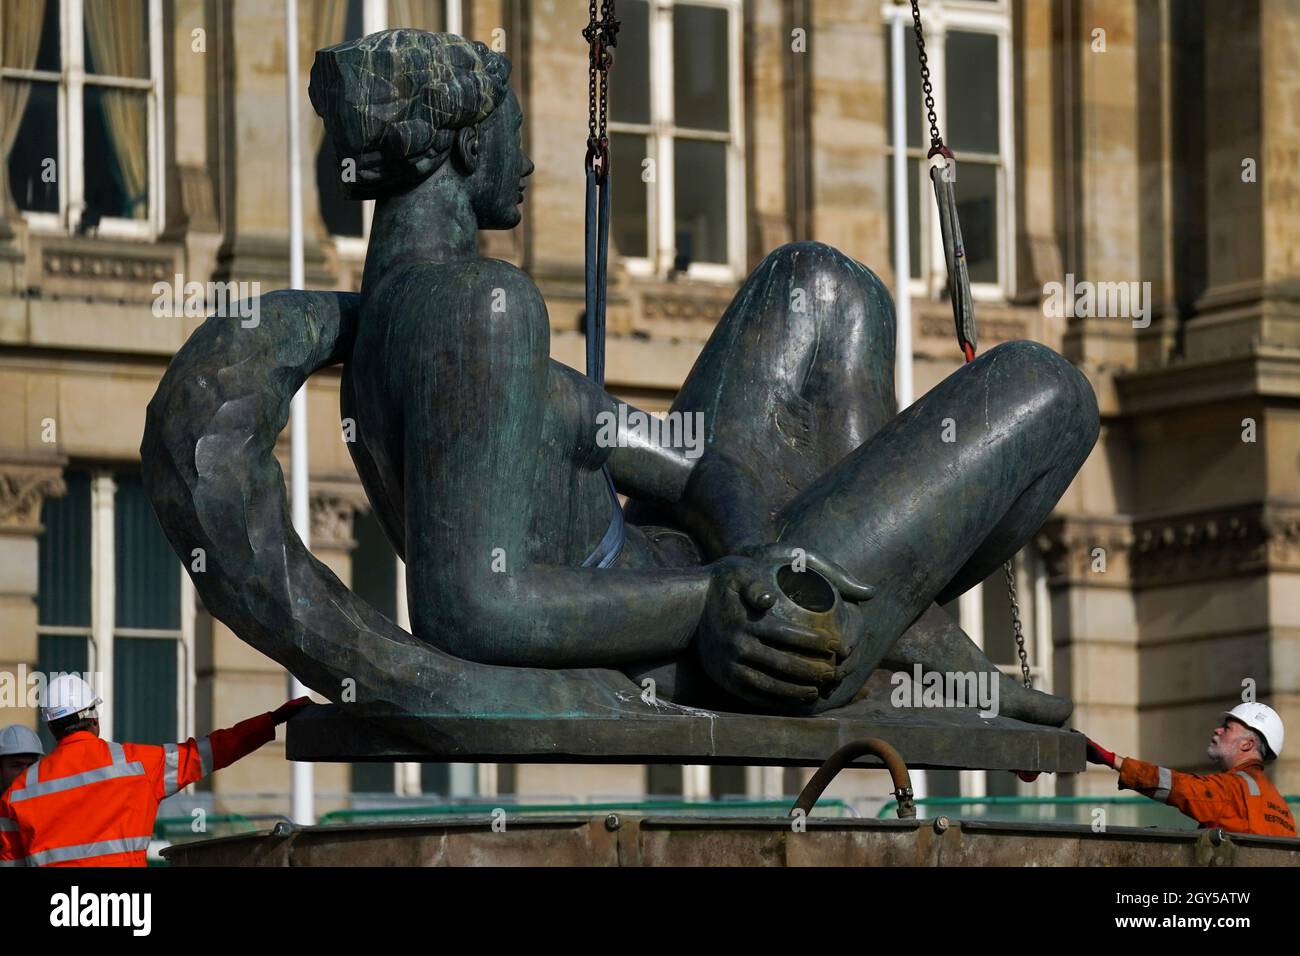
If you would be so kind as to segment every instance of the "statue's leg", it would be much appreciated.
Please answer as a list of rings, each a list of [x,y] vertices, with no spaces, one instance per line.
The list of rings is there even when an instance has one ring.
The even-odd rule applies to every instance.
[[[794,243],[775,250],[752,273],[718,325],[678,395],[672,410],[701,413],[710,448],[745,464],[760,488],[735,506],[753,511],[748,517],[770,519],[862,445],[894,417],[894,318],[890,295],[872,272],[832,248],[819,243]],[[926,604],[914,597],[891,610],[889,663],[909,667],[916,662],[932,669],[997,670],[957,625],[933,608],[925,625],[896,639],[907,624],[896,619],[919,616]],[[957,594],[979,580],[977,568],[995,569],[1000,559],[988,555],[1013,552],[1037,526],[1060,494],[1039,495],[1042,515],[1017,531],[1017,513],[1004,516],[987,550],[955,571],[935,567],[932,578],[947,576],[938,587],[926,580],[925,588]],[[1056,724],[1068,717],[1069,702],[1039,693],[1024,694],[1012,680],[1003,681],[1002,710],[1009,715]],[[857,532],[848,523],[806,544],[840,561],[856,541],[869,541],[866,524]],[[870,488],[848,492],[881,523],[891,521],[891,507]],[[1089,391],[1082,414],[1096,432],[1096,410]],[[972,434],[958,430],[947,450],[958,450]],[[887,604],[900,604],[898,598],[868,604],[872,617]],[[723,552],[763,541],[726,541]],[[1027,497],[1018,517],[1033,512]],[[800,544],[787,527],[783,539]],[[1047,349],[1042,349],[1054,362],[1066,364]],[[953,422],[963,419],[959,402]],[[929,438],[942,442],[937,428]]]
[[[829,246],[811,241],[785,245],[770,253],[750,275],[715,328],[673,403],[673,412],[699,415],[709,449],[747,469],[743,487],[758,487],[734,499],[736,537],[706,549],[705,559],[714,559],[744,546],[772,540],[776,512],[893,417],[896,407],[894,392],[894,323],[892,303],[885,287],[868,269]]]
[[[779,541],[818,550],[876,588],[876,597],[859,607],[864,633],[855,663],[864,681],[906,629],[933,602],[948,602],[995,571],[1044,521],[1091,450],[1098,432],[1098,410],[1090,385],[1079,371],[1050,349],[1031,342],[1011,342],[996,347],[954,373],[872,436],[782,510],[777,518]]]

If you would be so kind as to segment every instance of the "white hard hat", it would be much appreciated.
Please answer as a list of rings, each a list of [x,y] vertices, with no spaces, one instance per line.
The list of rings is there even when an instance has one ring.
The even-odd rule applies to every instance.
[[[1284,738],[1284,728],[1280,716],[1270,707],[1261,703],[1252,702],[1239,704],[1231,710],[1224,712],[1224,716],[1234,718],[1263,737],[1269,752],[1264,759],[1274,759],[1281,754]]]
[[[23,725],[14,724],[0,730],[0,757],[23,754],[44,755],[44,749],[39,737],[34,731]]]
[[[47,723],[80,713],[93,708],[102,702],[83,679],[75,674],[59,674],[48,686],[45,706],[41,709],[43,716]]]

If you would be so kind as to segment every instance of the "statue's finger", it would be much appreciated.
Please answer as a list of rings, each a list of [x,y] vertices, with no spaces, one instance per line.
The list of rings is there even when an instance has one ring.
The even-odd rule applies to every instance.
[[[818,688],[796,684],[780,680],[746,665],[737,665],[734,674],[738,681],[761,694],[773,698],[810,703],[818,699]]]
[[[874,588],[860,581],[840,565],[807,550],[805,556],[808,566],[819,572],[833,584],[845,600],[856,602],[868,600],[874,595]]]
[[[766,583],[759,581],[754,581],[742,587],[740,593],[743,601],[751,608],[757,611],[765,611],[774,606],[776,599],[773,589]]]
[[[777,678],[788,679],[802,683],[812,683],[819,686],[834,682],[836,678],[836,669],[828,663],[797,654],[780,651],[756,641],[745,641],[742,645],[739,657],[741,662],[752,665]]]
[[[766,644],[808,651],[824,657],[839,656],[842,649],[840,640],[833,634],[774,619],[765,619],[749,623],[748,632]]]

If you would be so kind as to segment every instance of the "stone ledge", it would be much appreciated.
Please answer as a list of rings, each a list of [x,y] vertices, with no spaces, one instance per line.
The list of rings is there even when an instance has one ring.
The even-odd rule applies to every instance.
[[[545,718],[459,714],[401,715],[355,706],[325,705],[310,708],[288,724],[287,755],[290,760],[333,762],[385,761],[551,763],[647,763],[794,766],[819,766],[838,746],[865,737],[880,737],[894,746],[911,768],[1014,770],[1075,773],[1085,770],[1085,737],[1069,730],[1032,725],[1004,717],[983,719],[967,708],[898,711],[860,703],[841,709],[835,717],[795,718],[708,712],[661,702],[659,714],[640,716],[559,715]],[[443,745],[425,751],[404,738],[402,729],[415,724],[433,724],[443,735]],[[877,758],[863,758],[854,767],[881,766]]]

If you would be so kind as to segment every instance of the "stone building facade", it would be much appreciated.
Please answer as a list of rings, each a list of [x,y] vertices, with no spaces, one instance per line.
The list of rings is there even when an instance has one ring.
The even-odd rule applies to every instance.
[[[959,189],[983,347],[1022,337],[1050,344],[1088,373],[1104,418],[1100,443],[1052,517],[1017,562],[1028,655],[1038,684],[1076,699],[1075,725],[1121,752],[1195,769],[1216,716],[1249,689],[1294,722],[1300,710],[1300,0],[925,0],[924,14],[940,123],[960,161]],[[206,615],[159,536],[138,485],[138,452],[146,405],[169,358],[202,318],[155,307],[155,282],[288,284],[285,5],[276,0],[8,0],[0,8],[0,125],[6,157],[0,211],[0,641],[0,669],[76,668],[102,673],[113,699],[105,715],[109,735],[171,738],[230,724],[284,699],[285,674]],[[614,75],[615,212],[607,368],[611,390],[648,410],[665,410],[740,280],[776,244],[811,237],[842,248],[894,287],[888,20],[901,9],[880,0],[617,0],[624,23]],[[485,251],[527,269],[548,301],[554,358],[581,368],[586,4],[569,0],[299,0],[306,281],[311,288],[357,288],[369,213],[332,192],[333,159],[305,95],[313,49],[391,25],[455,30],[509,53],[535,171],[519,229],[484,236]],[[796,774],[756,769],[519,766],[355,768],[318,765],[319,810],[345,805],[349,791],[572,798],[658,794],[779,796],[798,785]],[[376,528],[339,431],[337,370],[310,384],[312,548],[339,576],[400,622],[405,618],[400,569]],[[917,396],[958,367],[932,200],[925,192],[921,95],[908,33],[908,141],[913,366]],[[217,776],[211,796],[220,809],[285,811],[290,773],[278,743]],[[1019,785],[1008,774],[930,773],[930,794],[1103,793],[1114,787],[1106,772]],[[1000,576],[956,602],[962,624],[1009,672],[1018,672]],[[832,797],[884,792],[874,774],[845,774]],[[1274,770],[1283,791],[1300,790],[1300,762],[1287,753]],[[35,720],[20,706],[3,720]],[[1068,292],[1093,286],[1091,303]]]

